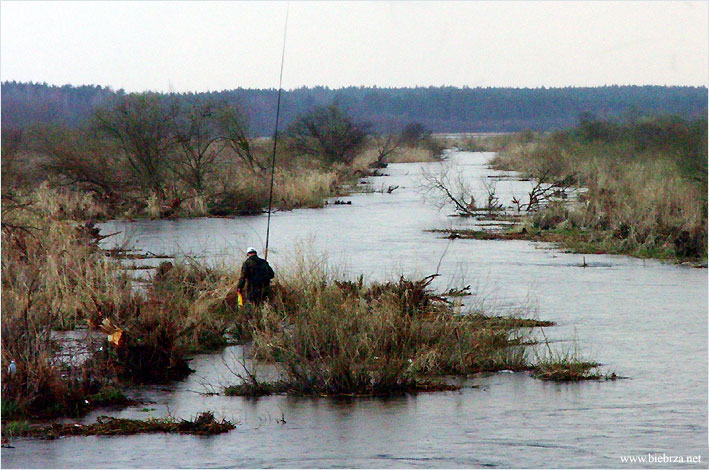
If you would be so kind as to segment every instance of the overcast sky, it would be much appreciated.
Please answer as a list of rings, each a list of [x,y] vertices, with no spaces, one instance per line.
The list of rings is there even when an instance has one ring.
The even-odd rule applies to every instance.
[[[709,67],[709,2],[392,2],[290,2],[284,78],[284,88],[319,85],[333,86],[511,86],[515,87],[586,86],[614,84],[706,85]],[[287,2],[1,2],[0,76],[4,80],[47,82],[51,84],[97,84],[133,91],[150,90],[199,91],[244,88],[277,88]]]

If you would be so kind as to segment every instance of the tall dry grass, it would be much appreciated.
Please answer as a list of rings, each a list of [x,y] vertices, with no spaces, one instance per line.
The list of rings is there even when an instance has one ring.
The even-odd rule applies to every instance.
[[[701,138],[702,127],[690,122],[660,120],[649,124],[602,124],[612,134],[592,139],[584,136],[581,129],[554,134],[536,142],[510,145],[491,162],[496,168],[517,170],[533,178],[571,179],[586,190],[581,197],[581,203],[562,208],[553,205],[534,216],[535,223],[543,229],[559,226],[581,230],[588,249],[662,258],[704,258],[707,254],[707,211],[706,162],[703,167],[692,162],[706,160],[706,125],[703,142]],[[648,125],[657,127],[650,137],[640,131]],[[662,139],[651,137],[660,132],[670,133]],[[680,137],[673,137],[672,132],[679,133]]]
[[[42,414],[75,413],[84,408],[84,398],[109,382],[107,365],[92,354],[100,347],[91,335],[81,335],[79,342],[86,355],[86,359],[77,363],[62,354],[62,345],[52,331],[71,328],[85,323],[87,312],[98,310],[131,294],[127,275],[112,263],[104,261],[90,245],[91,229],[71,219],[77,214],[85,212],[94,217],[103,210],[85,195],[62,191],[53,191],[44,186],[29,196],[16,195],[3,203],[2,256],[2,395],[3,418],[34,412]],[[16,361],[17,373],[10,377],[7,367],[11,360]]]
[[[130,274],[115,260],[107,257],[96,245],[96,231],[80,217],[96,217],[103,209],[86,194],[55,190],[44,186],[30,194],[17,194],[3,204],[2,251],[2,396],[3,418],[47,414],[75,414],[87,408],[85,399],[103,387],[121,382],[158,382],[182,377],[188,372],[187,355],[193,352],[211,350],[225,345],[227,330],[234,329],[239,317],[233,315],[237,305],[220,296],[218,289],[223,281],[222,271],[196,264],[181,264],[157,276],[142,290],[135,289]],[[57,331],[78,329],[80,333],[72,335],[79,356],[66,351],[67,344]],[[118,347],[109,344],[105,335],[119,330],[123,333]],[[10,377],[7,364],[15,360],[17,373]]]
[[[289,171],[280,169],[275,173],[274,192],[274,200],[277,208],[284,210],[305,207],[310,208],[321,207],[327,198],[334,196],[338,193],[338,179],[342,173],[336,170],[308,169],[301,169],[294,171]]]
[[[397,281],[367,284],[361,278],[356,282],[343,280],[335,269],[329,268],[323,260],[300,257],[292,263],[290,272],[280,274],[270,303],[265,305],[249,320],[253,343],[252,352],[257,359],[274,363],[281,369],[282,381],[276,385],[231,389],[232,393],[250,393],[252,388],[260,390],[286,390],[292,393],[340,395],[355,394],[390,394],[431,387],[430,379],[446,374],[463,375],[476,372],[509,369],[518,370],[529,368],[524,342],[529,339],[529,330],[521,328],[522,324],[486,316],[479,312],[463,312],[460,308],[429,289],[430,278],[414,281],[401,278]]]

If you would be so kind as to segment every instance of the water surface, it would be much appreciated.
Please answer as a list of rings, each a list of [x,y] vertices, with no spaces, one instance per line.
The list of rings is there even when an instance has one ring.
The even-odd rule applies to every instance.
[[[215,437],[160,435],[66,438],[53,441],[16,440],[14,449],[2,449],[2,467],[499,467],[623,467],[621,456],[663,453],[670,455],[701,455],[700,467],[707,467],[707,270],[617,256],[585,255],[588,267],[582,268],[582,255],[562,253],[547,244],[518,241],[447,240],[425,230],[472,225],[472,221],[455,217],[424,202],[417,188],[421,168],[436,169],[437,163],[389,165],[385,176],[368,180],[374,190],[399,185],[392,194],[374,192],[347,197],[351,204],[273,214],[269,258],[277,271],[288,263],[298,244],[318,256],[326,252],[331,263],[345,265],[347,274],[375,280],[405,274],[411,277],[441,272],[436,285],[441,288],[469,284],[493,308],[531,307],[539,318],[559,324],[544,331],[552,339],[575,341],[586,357],[602,362],[605,369],[630,378],[613,382],[566,384],[545,383],[522,373],[480,376],[469,379],[461,391],[419,394],[393,398],[334,399],[275,396],[258,399],[199,395],[235,379],[224,364],[234,368],[241,348],[231,347],[219,354],[197,356],[190,365],[197,371],[182,382],[166,387],[146,387],[133,394],[156,403],[117,411],[100,410],[84,418],[92,422],[98,414],[135,417],[174,415],[188,418],[207,408],[238,423],[237,430]],[[107,247],[121,243],[142,251],[200,257],[213,262],[241,263],[247,245],[262,248],[266,216],[102,224],[102,233],[123,232],[104,241]],[[450,155],[484,196],[483,182],[506,173],[489,170],[485,164],[491,154],[458,152]],[[497,182],[497,196],[505,203],[527,191],[530,183],[513,179]]]

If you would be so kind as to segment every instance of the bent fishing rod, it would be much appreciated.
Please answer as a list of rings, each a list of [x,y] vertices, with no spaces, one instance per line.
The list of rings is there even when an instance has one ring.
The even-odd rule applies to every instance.
[[[273,148],[271,166],[271,176],[269,197],[266,239],[264,258],[266,261],[268,256],[268,251],[270,231],[270,227],[274,181],[275,165],[277,145],[280,110],[282,87],[282,83],[284,64],[286,40],[289,10],[289,4],[287,4],[286,16],[285,21],[283,37],[282,53],[277,101],[276,115]]]

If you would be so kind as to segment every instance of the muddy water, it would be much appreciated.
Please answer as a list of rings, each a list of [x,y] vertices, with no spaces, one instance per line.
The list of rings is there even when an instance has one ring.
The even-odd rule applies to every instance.
[[[492,307],[503,310],[522,304],[535,309],[537,317],[559,323],[545,332],[563,349],[573,338],[584,355],[629,379],[603,383],[553,384],[537,381],[524,373],[488,375],[469,379],[461,391],[381,399],[338,400],[323,398],[268,397],[255,400],[198,394],[235,380],[227,367],[237,369],[241,350],[235,346],[220,354],[197,356],[191,363],[196,372],[179,384],[135,390],[135,395],[156,403],[118,411],[102,410],[84,418],[92,422],[98,414],[137,417],[173,415],[187,418],[207,408],[238,423],[237,430],[215,437],[157,435],[105,438],[68,438],[52,441],[16,440],[14,449],[2,449],[2,467],[484,467],[595,467],[654,466],[623,463],[620,457],[664,453],[668,456],[701,456],[701,463],[661,465],[707,467],[707,270],[614,256],[586,255],[586,269],[581,255],[565,254],[543,244],[515,241],[446,240],[424,230],[472,224],[423,203],[416,186],[421,167],[436,168],[437,164],[400,164],[384,169],[388,176],[369,179],[373,190],[399,185],[391,194],[374,192],[347,197],[353,204],[277,213],[272,218],[271,260],[276,268],[287,264],[297,242],[316,253],[328,252],[330,262],[346,264],[348,274],[380,279],[403,273],[411,276],[432,274],[440,263],[438,287],[469,285]],[[104,223],[101,233],[124,232],[104,242],[123,243],[139,250],[203,257],[211,261],[240,262],[249,244],[261,249],[266,217]],[[501,174],[485,168],[489,153],[453,153],[450,160],[456,161],[483,196],[482,181]],[[510,179],[497,182],[497,196],[504,202],[523,194],[530,183]]]

